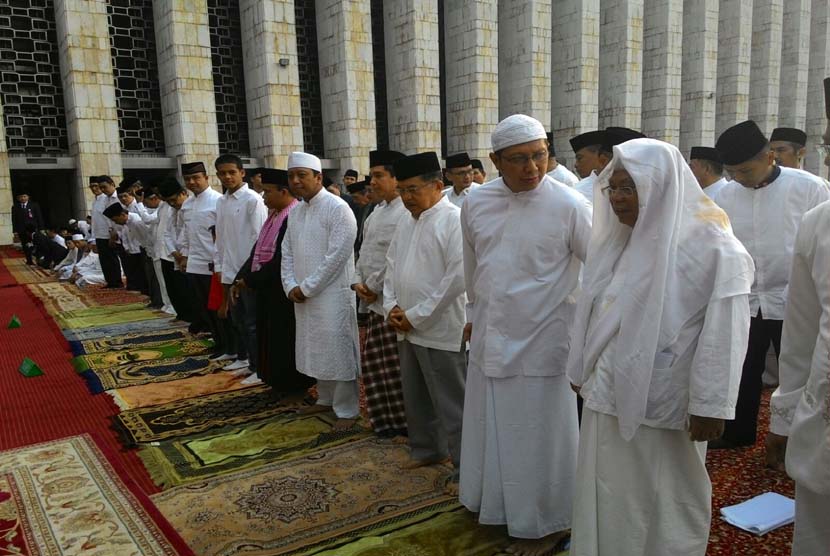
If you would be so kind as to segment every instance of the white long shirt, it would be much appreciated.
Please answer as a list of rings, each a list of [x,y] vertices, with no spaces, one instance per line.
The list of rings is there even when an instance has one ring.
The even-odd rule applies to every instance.
[[[457,195],[453,186],[444,189],[443,192],[445,196],[451,203],[460,208],[471,191],[472,191],[480,186],[474,181],[470,186],[464,189]]]
[[[214,262],[215,247],[210,228],[216,225],[216,202],[223,195],[209,187],[199,194],[188,198],[183,204],[180,210],[184,226],[181,241],[180,253],[188,258],[186,272],[203,275],[211,275],[210,265]]]
[[[575,187],[580,180],[577,176],[561,163],[558,163],[555,169],[547,173],[547,175],[553,178],[553,179],[571,187]]]
[[[232,284],[237,274],[248,258],[268,214],[261,196],[244,184],[232,194],[227,192],[219,198],[216,204],[216,238],[214,264],[214,271],[221,273],[222,284]]]
[[[755,278],[749,300],[751,316],[757,316],[760,310],[764,318],[772,320],[783,320],[786,290],[792,261],[793,246],[797,230],[804,213],[830,198],[830,191],[821,179],[801,170],[782,167],[779,175],[771,184],[759,189],[746,188],[734,181],[728,182],[713,199],[728,215],[735,235],[743,244],[752,257],[756,267]]]
[[[421,214],[416,220],[412,215],[401,219],[387,253],[387,267],[383,291],[385,317],[396,305],[402,309],[413,328],[405,334],[398,333],[399,340],[404,339],[415,345],[447,351],[459,352],[462,348],[463,329],[465,324],[464,308],[466,303],[460,218],[460,210],[445,197]]]
[[[145,225],[137,212],[128,212],[128,219],[125,225],[121,225],[113,224],[118,231],[121,238],[122,245],[126,252],[130,254],[139,254],[141,251],[140,239],[144,233]]]
[[[111,205],[119,202],[117,195],[114,191],[112,195],[108,196],[102,193],[97,196],[93,204],[92,213],[92,234],[97,239],[109,239],[110,235],[110,231],[114,226],[111,220],[103,214],[104,210]]]
[[[52,241],[65,248],[66,246],[66,242],[64,238],[58,234],[57,234],[52,238]]]
[[[80,233],[87,239],[91,238],[91,225],[84,220],[79,220],[76,224]]]
[[[350,381],[357,377],[360,366],[355,293],[350,289],[354,275],[354,243],[357,233],[357,223],[353,212],[347,203],[323,188],[308,202],[302,202],[291,211],[282,245],[281,280],[286,296],[298,285],[307,298],[303,303],[295,304],[296,330],[296,357],[297,369],[304,374],[322,380]]]
[[[587,177],[579,181],[573,188],[584,197],[591,204],[593,204],[593,190],[594,184],[597,178],[597,173],[593,172]]]
[[[364,223],[364,241],[361,247],[360,256],[356,264],[356,282],[365,284],[373,292],[377,294],[377,299],[367,306],[362,300],[360,305],[377,314],[383,315],[383,284],[386,272],[386,256],[394,234],[401,219],[409,214],[400,197],[396,197],[392,202],[380,202]]]
[[[713,183],[707,187],[703,189],[704,193],[712,200],[729,182],[729,180],[723,177],[721,179]]]
[[[487,183],[470,196],[462,210],[461,220],[467,295],[467,321],[472,323],[470,361],[488,377],[531,376],[554,376],[565,372],[568,355],[570,326],[574,318],[575,302],[573,295],[578,286],[581,263],[585,258],[591,231],[591,208],[576,191],[546,176],[534,190],[514,194],[501,178]]]
[[[816,493],[830,496],[830,202],[825,202],[805,215],[795,241],[793,261],[779,360],[779,386],[771,398],[771,432],[789,437],[786,454],[786,466],[788,474],[799,483]]]
[[[157,211],[157,220],[154,231],[153,238],[153,258],[168,261],[174,260],[169,256],[175,249],[175,241],[171,244],[167,243],[169,227],[171,228],[177,212],[174,208],[165,202],[161,202]]]

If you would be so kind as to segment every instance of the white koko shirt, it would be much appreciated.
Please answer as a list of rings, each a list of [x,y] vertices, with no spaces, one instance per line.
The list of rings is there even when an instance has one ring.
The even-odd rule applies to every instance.
[[[267,216],[268,212],[260,195],[244,184],[232,194],[227,192],[218,199],[216,206],[216,250],[214,260],[214,271],[222,273],[222,284],[232,284],[237,274],[248,258]]]
[[[558,163],[557,167],[553,170],[547,173],[547,175],[553,178],[553,179],[571,187],[575,187],[580,180],[577,176],[561,163]]]
[[[210,228],[216,225],[216,202],[223,195],[209,187],[198,195],[190,197],[184,202],[180,210],[184,225],[181,242],[180,253],[188,258],[186,272],[204,275],[211,275],[210,264],[214,261],[215,247]]]

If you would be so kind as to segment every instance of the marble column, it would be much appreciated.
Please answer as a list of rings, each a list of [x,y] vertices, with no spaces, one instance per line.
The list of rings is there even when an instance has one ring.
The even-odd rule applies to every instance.
[[[807,112],[805,130],[808,136],[807,154],[804,167],[808,170],[828,178],[828,169],[824,164],[823,156],[817,151],[816,146],[823,143],[822,137],[825,132],[828,122],[825,114],[825,98],[823,84],[823,80],[830,75],[830,2],[826,0],[813,0],[811,14],[811,41],[809,62]]]
[[[13,234],[11,215],[11,208],[14,202],[11,184],[7,145],[5,135],[5,127],[4,123],[2,105],[0,105],[0,244],[12,244]]]
[[[643,31],[642,130],[647,136],[677,144],[680,137],[681,79],[683,35],[683,0],[645,0]]]
[[[686,0],[684,4],[682,66],[681,122],[679,147],[684,156],[688,156],[691,146],[715,146],[715,129],[718,53],[718,32],[719,0]]]
[[[810,50],[811,0],[787,0],[784,4],[781,61],[780,67],[779,114],[778,125],[804,129],[807,115],[807,99]]]
[[[727,128],[739,122],[747,119],[749,112],[750,86],[750,70],[753,0],[730,0],[721,3],[719,15],[718,36],[718,59],[715,132],[716,138]]]
[[[624,126],[639,130],[642,124],[643,56],[643,26],[644,0],[604,0],[601,4],[599,95],[599,126],[603,128],[609,126]]]
[[[752,28],[749,118],[754,120],[765,134],[769,135],[778,123],[781,68],[783,10],[783,0],[756,0],[753,10]]]

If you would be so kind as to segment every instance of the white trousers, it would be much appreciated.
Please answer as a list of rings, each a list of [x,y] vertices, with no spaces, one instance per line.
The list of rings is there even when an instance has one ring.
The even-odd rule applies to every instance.
[[[317,380],[317,391],[318,395],[317,404],[332,407],[335,414],[338,418],[345,419],[352,419],[357,417],[359,413],[359,394],[357,380],[344,381]]]
[[[164,278],[160,259],[153,259],[153,266],[156,277],[159,285],[163,306],[167,308],[172,307],[172,303],[171,302],[167,291],[166,284]]]
[[[792,551],[792,556],[830,556],[830,495],[824,495],[813,492],[797,482],[796,486],[795,509],[795,524]]]

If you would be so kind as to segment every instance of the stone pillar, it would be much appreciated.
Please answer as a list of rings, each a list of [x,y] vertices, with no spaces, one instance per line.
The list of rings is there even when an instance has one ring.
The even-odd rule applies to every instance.
[[[756,0],[753,10],[750,86],[749,118],[755,121],[764,133],[769,135],[778,123],[778,114],[780,87],[783,11],[783,0]]]
[[[368,154],[375,147],[377,140],[375,122],[373,57],[371,31],[370,0],[354,0],[347,2],[339,0],[316,0],[316,14],[323,124],[325,136],[326,158],[333,159],[340,168],[368,169]]]
[[[823,143],[822,135],[824,134],[827,124],[823,83],[824,78],[830,76],[830,2],[826,0],[813,0],[811,14],[811,38],[808,81],[807,116],[805,130],[808,136],[807,153],[804,168],[812,172],[827,178],[829,169],[823,165],[823,156],[817,151],[816,146]]]
[[[384,2],[384,17],[387,90],[390,148],[408,154],[425,151],[441,152],[441,120],[437,0],[397,0]]]
[[[644,4],[643,0],[603,0],[601,9],[599,95],[599,126],[603,128],[609,126],[624,126],[639,130],[642,124],[643,52],[643,16]]]
[[[8,244],[12,244],[13,234],[11,215],[11,208],[14,202],[10,176],[9,164],[2,105],[0,105],[0,245]]]
[[[485,166],[487,174],[496,174],[488,155],[491,151],[491,135],[499,119],[499,100],[500,74],[499,57],[500,49],[498,9],[496,0],[460,0],[445,3],[445,43],[447,155],[465,151],[473,158],[479,158]]]
[[[750,66],[753,0],[732,0],[728,2],[721,2],[718,29],[718,60],[716,106],[716,123],[715,128],[716,138],[727,128],[739,122],[747,119],[749,111]]]
[[[240,0],[241,27],[246,31],[242,34],[246,93],[251,153],[263,166],[284,168],[290,152],[303,150],[303,143],[294,2],[285,0]],[[288,60],[287,66],[280,66],[280,60]]]
[[[569,138],[584,132],[597,129],[598,123],[599,43],[600,19],[600,0],[557,0],[552,7],[552,24],[551,127],[554,134],[555,148],[558,156],[572,166],[573,153],[569,143]]]
[[[681,78],[683,34],[683,0],[646,0],[643,25],[643,52],[642,131],[650,137],[677,144],[680,136]]]
[[[499,84],[498,99],[500,120],[514,113],[523,113],[534,117],[542,122],[547,128],[551,119],[550,101],[551,97],[551,69],[552,27],[551,0],[529,0],[521,2],[503,0],[498,3],[498,72]]]
[[[686,0],[684,4],[682,70],[681,120],[679,149],[687,157],[692,146],[715,146],[715,131],[718,53],[718,32],[719,0]]]
[[[108,174],[118,183],[122,175],[121,154],[106,5],[105,0],[56,0],[54,5],[59,56],[66,109],[66,118],[69,152],[76,160],[75,186],[72,195],[77,218],[87,215],[93,200],[87,186],[89,176]]]
[[[804,129],[807,115],[807,97],[810,48],[811,0],[788,0],[784,3],[780,82],[779,125]]]
[[[167,155],[176,158],[178,163],[201,160],[206,164],[209,172],[219,151],[212,69],[210,34],[206,0],[154,0],[153,5],[158,60],[159,80]]]

